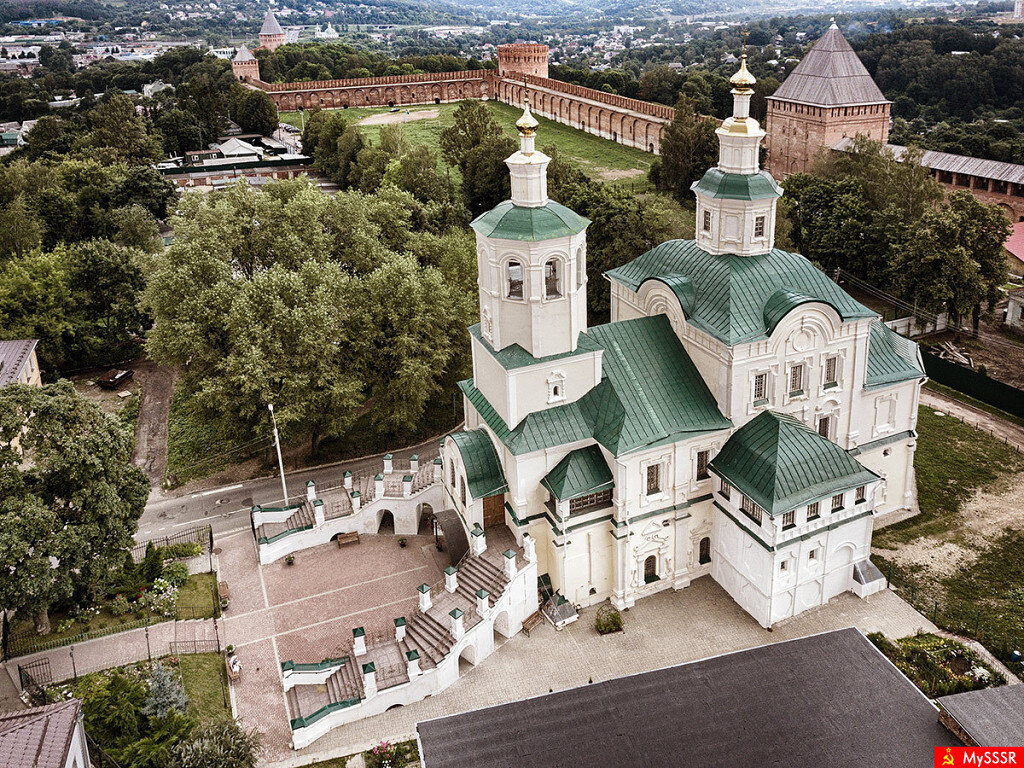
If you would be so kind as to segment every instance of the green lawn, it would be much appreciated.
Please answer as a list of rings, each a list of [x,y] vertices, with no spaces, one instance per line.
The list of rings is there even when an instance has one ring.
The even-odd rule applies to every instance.
[[[973,495],[976,489],[991,487],[1008,474],[1024,471],[1024,456],[990,435],[947,415],[939,416],[931,409],[921,406],[918,413],[918,436],[915,464],[921,513],[905,521],[888,526],[875,534],[874,543],[883,547],[892,548],[922,536],[938,536],[958,525],[961,506]]]
[[[345,768],[348,761],[348,757],[342,757],[308,764],[301,768]]]
[[[225,672],[223,655],[214,653],[184,654],[178,657],[181,676],[184,689],[193,710],[202,724],[231,719],[230,707],[225,705]]]
[[[634,148],[624,146],[538,116],[538,144],[541,148],[554,144],[562,155],[570,159],[593,178],[640,191],[649,189],[645,176],[655,156]],[[399,114],[438,111],[438,117],[430,119],[411,119],[403,124],[404,134],[414,144],[428,146],[440,157],[440,134],[443,129],[452,125],[457,104],[404,106]],[[509,136],[516,137],[515,123],[521,114],[520,108],[489,100],[486,104]],[[357,122],[369,116],[389,113],[389,107],[351,108],[343,110],[345,117]],[[283,121],[299,127],[301,120],[298,112],[281,112],[279,117]],[[364,134],[375,142],[378,138],[381,126],[363,126]]]
[[[212,573],[192,574],[186,583],[179,589],[177,602],[180,619],[202,618],[214,618],[217,614],[217,605],[214,600],[214,592],[216,575]]]
[[[977,399],[946,386],[930,380],[924,385],[926,389],[929,389],[956,399],[995,416],[1003,420],[1016,424],[1020,426],[1024,426],[1024,419],[1008,413]]]

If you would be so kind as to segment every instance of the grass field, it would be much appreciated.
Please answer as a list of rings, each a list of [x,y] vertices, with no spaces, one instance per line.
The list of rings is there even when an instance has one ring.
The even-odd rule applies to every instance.
[[[624,146],[538,116],[538,146],[542,148],[551,145],[557,146],[560,153],[571,160],[593,178],[616,185],[643,191],[649,188],[646,175],[654,156],[635,148]],[[343,110],[345,117],[356,122],[375,115],[397,114],[403,116],[408,112],[408,120],[402,124],[404,132],[410,143],[429,146],[440,158],[440,133],[454,123],[454,114],[457,104],[410,106],[397,113],[390,113],[389,107],[351,108]],[[509,136],[516,137],[515,122],[522,113],[519,108],[489,100],[486,105]],[[281,112],[280,117],[282,121],[299,127],[302,121],[298,112]],[[381,125],[366,125],[361,127],[371,141],[377,141]],[[415,119],[416,113],[437,112],[437,118]]]
[[[220,654],[212,653],[184,654],[178,657],[181,676],[184,689],[192,710],[203,724],[231,719],[231,713],[229,707],[225,705],[224,659]]]
[[[177,605],[179,609],[179,618],[215,618],[217,611],[217,607],[214,601],[213,592],[216,576],[212,573],[192,574],[186,583],[179,589]]]

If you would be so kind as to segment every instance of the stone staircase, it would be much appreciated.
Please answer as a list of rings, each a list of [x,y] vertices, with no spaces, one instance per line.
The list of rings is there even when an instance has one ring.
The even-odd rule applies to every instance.
[[[289,517],[284,523],[265,523],[256,528],[257,540],[264,537],[269,538],[286,530],[301,528],[314,525],[315,519],[314,507],[311,501],[305,500]]]
[[[325,685],[296,685],[285,692],[290,719],[294,720],[311,716],[322,708],[332,704],[354,700],[358,701],[363,698],[363,685],[358,660],[352,661],[351,657],[345,657],[343,665],[327,679]]]
[[[475,609],[477,591],[483,589],[489,592],[488,605],[492,607],[507,585],[509,580],[500,569],[484,557],[474,557],[466,557],[460,565],[458,572],[458,584],[456,592],[469,601],[470,606]]]
[[[328,695],[331,702],[345,701],[354,699],[358,700],[363,697],[363,686],[362,677],[357,659],[354,663],[350,656],[348,661],[335,673],[327,681]]]
[[[421,669],[434,668],[447,655],[454,642],[449,629],[428,613],[424,613],[417,610],[413,615],[407,625],[405,638],[398,644],[403,656],[410,650],[415,650],[419,652]]]

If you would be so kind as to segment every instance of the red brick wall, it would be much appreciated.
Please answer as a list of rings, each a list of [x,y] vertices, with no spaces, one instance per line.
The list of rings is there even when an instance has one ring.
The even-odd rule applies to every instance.
[[[549,73],[548,66],[548,60],[549,50],[547,45],[521,44],[506,44],[497,46],[498,74],[502,77],[521,77],[525,75],[547,78]]]

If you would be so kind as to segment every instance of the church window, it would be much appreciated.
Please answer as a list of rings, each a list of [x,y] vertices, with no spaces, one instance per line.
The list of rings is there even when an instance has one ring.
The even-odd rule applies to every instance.
[[[551,403],[565,399],[564,387],[565,375],[560,371],[556,371],[547,379],[548,389],[548,402]]]
[[[755,405],[766,404],[767,400],[768,373],[760,373],[755,375],[753,385],[753,400]]]
[[[551,259],[545,265],[544,275],[545,277],[545,292],[546,298],[557,298],[561,296],[559,268],[559,262],[555,259]]]
[[[703,215],[703,221],[702,225],[703,231],[707,232],[711,232],[711,212],[708,210],[704,210]]]
[[[697,480],[704,480],[709,478],[708,466],[709,458],[709,450],[704,450],[697,453],[697,472],[696,476]]]
[[[843,506],[843,500],[844,494],[840,493],[832,496],[832,512],[836,512],[842,510]]]
[[[508,287],[508,298],[521,299],[524,297],[524,277],[523,268],[520,262],[514,260],[509,262],[507,267]]]
[[[454,492],[454,490],[456,483],[456,472],[455,463],[453,460],[450,464],[450,485]]]
[[[831,430],[832,420],[831,416],[821,416],[818,421],[818,434],[827,439],[831,439]]]
[[[784,514],[782,520],[782,529],[787,530],[795,527],[795,511],[790,511],[785,513]]]
[[[646,491],[647,495],[655,494],[661,491],[661,468],[660,464],[652,464],[647,467],[646,472]]]
[[[754,231],[754,238],[763,238],[765,235],[765,225],[766,217],[762,215],[755,218]]]
[[[644,562],[644,580],[645,584],[649,584],[659,580],[657,573],[657,557],[654,555],[649,555]]]
[[[811,562],[817,560],[818,552],[818,548],[813,548],[815,549],[810,550],[808,554],[808,558]]]
[[[726,482],[722,480],[720,491],[721,496],[726,500],[730,499],[730,495],[731,491],[730,485]]]
[[[807,520],[810,521],[818,519],[820,516],[820,502],[814,502],[809,504],[807,508]]]
[[[703,537],[699,543],[699,552],[698,563],[702,565],[707,564],[711,562],[711,549],[710,547],[711,543],[709,537]]]
[[[751,519],[760,526],[762,519],[762,508],[747,496],[743,496],[741,507],[742,511]]]
[[[570,500],[569,508],[572,515],[587,510],[610,506],[612,497],[612,489],[607,489]]]
[[[825,370],[824,383],[826,387],[837,385],[838,381],[837,377],[838,365],[838,359],[835,355],[830,357],[826,358],[825,365]]]
[[[866,486],[861,486],[856,489],[855,496],[855,503],[861,503],[866,501]]]
[[[780,562],[780,572],[784,572],[788,570],[788,560],[784,560]]]
[[[460,477],[460,496],[461,504],[465,507],[467,500],[467,493],[465,479]]]
[[[802,395],[804,387],[804,367],[802,364],[792,365],[790,372],[790,383],[789,390],[790,395]]]

